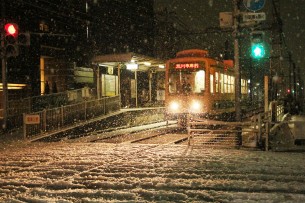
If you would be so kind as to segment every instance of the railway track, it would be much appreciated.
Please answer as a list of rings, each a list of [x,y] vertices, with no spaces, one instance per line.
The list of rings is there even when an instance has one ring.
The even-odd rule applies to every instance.
[[[165,122],[160,122],[141,126],[137,126],[129,127],[125,126],[118,128],[102,130],[94,130],[94,129],[90,132],[79,134],[59,135],[55,136],[51,136],[47,139],[39,140],[46,142],[56,142],[81,143],[100,143],[123,144],[144,144],[161,145],[174,144],[187,145],[189,136],[186,128],[181,128],[177,126],[177,122],[171,121],[168,126]],[[236,136],[231,134],[225,133],[215,133],[212,128],[211,131],[204,132],[196,134],[191,140],[191,145],[203,145],[206,147],[236,147]]]
[[[120,144],[131,144],[135,143],[142,144],[175,144],[183,141],[187,139],[188,135],[187,136],[187,131],[177,127],[175,123],[167,126],[163,123],[160,123],[153,126],[146,126],[127,128],[112,131],[108,132],[95,132],[94,135],[85,136],[81,138],[72,140],[75,142],[92,142]]]

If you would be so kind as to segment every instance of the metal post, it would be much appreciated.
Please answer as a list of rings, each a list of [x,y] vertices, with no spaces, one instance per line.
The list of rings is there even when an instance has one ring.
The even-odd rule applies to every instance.
[[[84,120],[87,120],[87,102],[85,99],[84,106]]]
[[[47,118],[46,114],[47,112],[45,108],[43,111],[43,129],[45,133],[47,130]]]
[[[64,126],[64,106],[61,106],[60,111],[61,109],[61,126]]]
[[[264,109],[266,113],[269,109],[269,99],[268,94],[269,86],[268,84],[269,80],[268,76],[264,76],[264,99],[265,97],[264,104],[265,102]]]
[[[97,99],[100,99],[101,97],[101,83],[100,85],[101,81],[100,72],[100,68],[98,64],[97,68],[96,73],[97,71]]]
[[[26,115],[27,114],[23,113],[23,135],[24,139],[26,139],[26,135],[27,129],[26,128],[27,126],[25,120],[26,122]]]
[[[239,6],[239,0],[234,0],[234,29],[233,33],[234,39],[234,56],[235,76],[235,104],[236,118],[236,122],[240,122],[241,120],[241,108],[240,104],[241,94],[241,83],[240,76],[239,57],[239,17],[240,13]]]
[[[5,53],[2,59],[2,80],[3,96],[3,100],[2,104],[3,108],[3,116],[2,129],[5,131],[7,128],[7,107],[8,97],[7,80],[7,70],[6,66],[7,64],[6,60],[6,56]],[[4,40],[2,40],[1,45],[1,49],[2,47],[4,51]],[[4,37],[3,33],[2,36]]]
[[[138,92],[137,85],[138,85],[137,82],[138,84],[137,77],[137,70],[135,70],[135,92],[136,96],[135,94],[136,103],[135,106],[138,107]]]
[[[151,104],[152,98],[152,73],[150,70],[148,74],[149,74],[149,101]]]
[[[5,131],[7,128],[7,105],[8,99],[7,80],[7,60],[5,52],[5,39],[4,41],[5,36],[4,29],[1,29],[1,48],[4,52],[2,58],[2,79],[3,97],[3,103],[2,101],[3,109],[3,116],[2,129]],[[1,1],[1,15],[2,19],[6,19],[5,18],[5,1]],[[1,28],[3,28],[5,23],[4,20],[2,20],[0,23]]]
[[[120,109],[122,105],[121,104],[121,91],[120,93],[121,89],[121,78],[120,80],[121,74],[120,75],[121,69],[121,64],[118,64],[118,88],[119,102],[119,107]]]
[[[266,112],[265,115],[266,115],[265,122],[266,127],[265,131],[266,130],[265,134],[266,136],[265,147],[265,151],[268,151],[269,149],[269,130],[271,129],[269,129],[271,121],[271,117],[270,112]]]
[[[239,11],[240,0],[234,0],[234,10],[233,14],[234,18],[234,23],[233,27],[234,29],[233,33],[234,41],[234,56],[235,76],[235,108],[236,118],[236,122],[240,122],[241,120],[241,83],[240,76],[239,57],[239,21],[240,9]],[[242,136],[239,128],[238,131],[237,135],[238,139],[238,145],[241,146],[242,142]]]

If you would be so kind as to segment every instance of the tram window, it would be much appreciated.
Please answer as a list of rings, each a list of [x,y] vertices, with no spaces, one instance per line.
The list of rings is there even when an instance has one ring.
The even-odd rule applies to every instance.
[[[192,85],[194,80],[193,77],[194,79],[193,73],[177,72],[176,73],[172,73],[170,77],[169,78],[169,92],[170,94],[181,93],[191,93],[193,89],[193,85]]]
[[[203,70],[199,70],[201,71],[195,72],[195,76],[194,91],[196,93],[202,93],[205,89],[205,71]]]
[[[215,72],[215,84],[216,88],[215,86],[215,92],[218,93],[219,87],[219,83],[218,85],[219,81],[219,76],[218,72]]]
[[[231,79],[231,75],[228,75],[228,93],[232,93],[232,88]]]
[[[210,74],[210,92],[213,93],[214,93],[214,78],[213,74]]]
[[[223,75],[221,72],[220,77],[220,92],[223,93],[224,93],[223,82]]]
[[[174,74],[172,74],[169,79],[169,93],[176,93],[177,91],[177,82],[180,80],[177,80],[177,76]]]
[[[247,88],[246,84],[247,84],[245,79],[241,79],[241,92],[242,94],[246,94],[247,92]]]
[[[169,87],[169,92],[170,94],[183,93],[203,93],[205,89],[205,83],[206,79],[205,76],[205,72],[204,70],[200,70],[196,72],[182,72],[184,71],[179,72],[171,73],[168,83]]]
[[[224,93],[228,93],[228,83],[227,76],[228,75],[224,74]]]
[[[233,76],[231,76],[231,86],[232,90],[231,88],[231,93],[234,93],[235,91],[235,87],[234,89],[235,85],[235,77]]]

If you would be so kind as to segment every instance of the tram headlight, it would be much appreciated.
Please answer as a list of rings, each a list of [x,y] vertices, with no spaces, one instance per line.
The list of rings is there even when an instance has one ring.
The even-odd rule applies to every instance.
[[[198,112],[201,108],[201,103],[198,101],[194,101],[192,102],[190,107],[192,112]]]
[[[171,111],[177,111],[178,110],[180,105],[179,104],[178,102],[174,101],[170,103],[169,107]]]

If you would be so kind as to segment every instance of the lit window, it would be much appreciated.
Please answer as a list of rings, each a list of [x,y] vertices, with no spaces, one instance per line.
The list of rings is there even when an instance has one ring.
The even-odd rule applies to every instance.
[[[214,78],[213,74],[210,74],[210,92],[213,93],[214,93]]]

